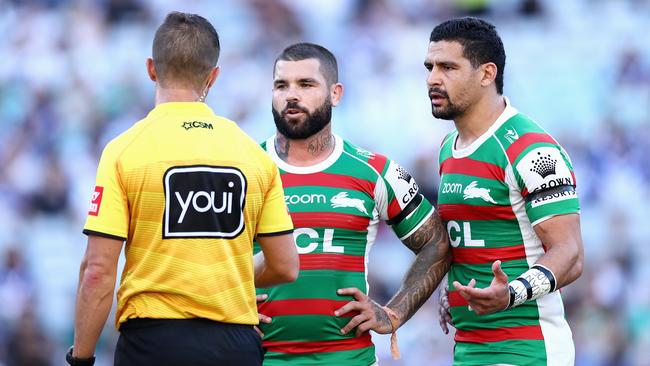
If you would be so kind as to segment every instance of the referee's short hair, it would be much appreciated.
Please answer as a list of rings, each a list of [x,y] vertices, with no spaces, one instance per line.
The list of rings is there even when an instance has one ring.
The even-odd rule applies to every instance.
[[[164,21],[157,30],[154,39],[152,49],[152,56],[158,80],[164,88],[168,83],[198,89],[202,89],[211,69],[216,66],[219,57],[220,47],[218,33],[209,21],[199,15],[179,12],[171,12],[166,17]]]
[[[317,59],[320,63],[320,70],[327,82],[331,85],[338,82],[338,67],[336,57],[326,48],[316,44],[310,43],[298,43],[287,47],[282,52],[277,58],[274,63],[274,70],[278,61],[299,61],[312,58]]]

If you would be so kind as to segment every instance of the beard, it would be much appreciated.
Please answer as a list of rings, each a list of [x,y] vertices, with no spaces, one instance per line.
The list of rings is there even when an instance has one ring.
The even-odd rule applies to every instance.
[[[450,99],[448,94],[444,91],[440,89],[435,88],[431,88],[429,91],[429,96],[433,93],[439,94],[446,98],[447,102],[447,106],[441,106],[437,107],[431,104],[432,109],[432,113],[435,118],[447,120],[453,120],[460,116],[464,114],[466,108],[462,106],[453,103]]]
[[[280,114],[272,105],[272,113],[276,127],[279,133],[290,139],[300,140],[305,139],[319,132],[331,122],[332,106],[330,99],[326,98],[322,105],[320,106],[311,113],[305,108],[300,106],[295,102],[289,102]],[[285,117],[287,109],[297,109],[305,114],[305,120],[302,122],[289,122]]]

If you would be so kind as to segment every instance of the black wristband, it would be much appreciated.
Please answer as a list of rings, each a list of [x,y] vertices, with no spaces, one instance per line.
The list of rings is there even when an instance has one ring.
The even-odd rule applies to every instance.
[[[70,347],[67,352],[66,355],[66,361],[69,365],[76,366],[93,366],[95,362],[95,357],[93,356],[89,358],[78,358],[73,356],[73,347]]]
[[[554,275],[548,268],[544,266],[539,264],[535,264],[530,268],[535,268],[537,269],[545,275],[549,280],[551,287],[550,293],[556,290],[557,288],[557,283]]]

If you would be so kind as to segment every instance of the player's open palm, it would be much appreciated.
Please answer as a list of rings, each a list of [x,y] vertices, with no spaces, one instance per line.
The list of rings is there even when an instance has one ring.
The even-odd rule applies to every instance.
[[[459,293],[469,304],[469,308],[479,315],[488,314],[504,310],[508,306],[509,300],[508,277],[501,268],[501,262],[497,260],[493,263],[492,268],[494,277],[489,287],[485,288],[475,288],[476,281],[473,279],[466,285],[461,285],[458,281],[454,281],[454,286]]]
[[[344,316],[351,312],[359,312],[359,314],[354,316],[341,330],[341,334],[346,334],[356,328],[356,337],[371,329],[380,334],[387,334],[392,332],[392,326],[387,313],[382,307],[357,288],[345,288],[337,290],[337,295],[349,295],[353,296],[355,300],[349,302],[335,311],[335,316]]]

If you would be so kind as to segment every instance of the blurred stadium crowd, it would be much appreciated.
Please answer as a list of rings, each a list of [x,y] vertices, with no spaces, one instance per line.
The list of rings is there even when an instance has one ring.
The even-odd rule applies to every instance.
[[[564,145],[573,159],[581,200],[586,259],[584,276],[562,292],[577,348],[577,366],[650,365],[650,288],[644,280],[650,277],[650,209],[650,39],[650,0],[578,0],[572,1],[498,0],[221,0],[217,1],[119,0],[0,0],[0,185],[0,365],[62,365],[64,351],[72,342],[74,300],[79,262],[86,245],[81,230],[94,183],[95,167],[104,144],[143,116],[153,107],[153,85],[145,74],[144,59],[149,56],[154,30],[169,10],[196,12],[208,18],[220,32],[222,73],[207,100],[216,112],[238,122],[243,129],[260,141],[275,132],[271,116],[272,61],[285,46],[298,41],[314,41],[331,49],[337,56],[346,93],[342,104],[334,111],[334,131],[360,145],[389,155],[411,170],[429,197],[435,201],[438,171],[437,150],[442,138],[453,123],[432,119],[426,94],[423,61],[432,26],[450,17],[469,14],[483,17],[496,24],[506,47],[505,93],[517,108],[536,119]],[[447,365],[451,362],[453,335],[444,336],[437,325],[436,301],[431,301],[399,332],[403,358],[392,362],[386,337],[375,337],[381,365]],[[395,291],[412,256],[384,226],[370,258],[371,295],[383,302]],[[106,330],[99,346],[97,365],[110,365],[117,332]]]

